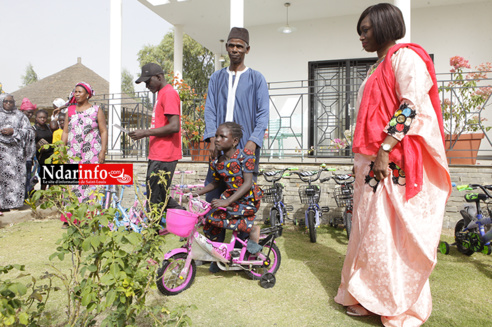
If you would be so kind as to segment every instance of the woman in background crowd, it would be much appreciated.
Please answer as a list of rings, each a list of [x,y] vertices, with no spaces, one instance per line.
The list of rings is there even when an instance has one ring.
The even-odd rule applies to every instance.
[[[28,198],[31,191],[31,178],[33,162],[36,156],[35,137],[34,128],[32,133],[30,133],[29,137],[25,141],[25,148],[26,154],[25,152],[26,162],[26,172],[25,199]],[[20,109],[25,116],[30,120],[38,106],[33,104],[28,98],[24,98],[20,107]]]
[[[66,115],[67,109],[67,101],[66,101],[61,98],[58,98],[53,101],[53,110],[51,118],[51,121],[57,121],[58,119],[58,115],[61,113],[65,113]]]
[[[20,109],[25,116],[30,120],[34,114],[37,108],[37,105],[32,104],[32,102],[27,98],[23,98],[20,108]]]
[[[26,163],[26,140],[32,138],[34,133],[27,117],[16,108],[13,95],[7,94],[1,98],[2,107],[0,109],[0,206],[0,216],[3,211],[23,206],[25,189]]]
[[[35,133],[36,153],[36,157],[40,165],[45,164],[45,160],[49,158],[53,153],[53,149],[51,148],[46,149],[42,146],[51,144],[53,135],[51,130],[47,123],[48,116],[48,112],[41,109],[36,112],[35,117],[36,122],[34,126]],[[47,184],[41,183],[41,190],[46,190]]]

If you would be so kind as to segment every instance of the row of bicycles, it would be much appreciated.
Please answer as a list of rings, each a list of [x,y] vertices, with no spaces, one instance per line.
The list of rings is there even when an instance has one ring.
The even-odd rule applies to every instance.
[[[329,206],[320,206],[321,187],[315,182],[324,183],[332,179],[338,184],[334,189],[334,198],[337,206],[342,208],[342,215],[331,218],[329,222],[330,226],[343,226],[346,230],[347,236],[349,238],[351,227],[353,187],[354,176],[345,174],[339,175],[323,176],[322,172],[335,171],[335,168],[326,168],[323,164],[318,170],[298,172],[298,168],[294,167],[271,171],[261,171],[260,173],[270,185],[264,187],[264,193],[263,202],[273,204],[270,208],[266,223],[272,227],[285,224],[287,220],[291,220],[295,225],[300,224],[305,226],[311,242],[317,242],[317,230],[321,224],[323,213],[329,212]],[[108,226],[112,229],[116,229],[122,226],[139,233],[146,227],[145,222],[147,218],[146,210],[147,202],[145,198],[138,200],[139,186],[145,189],[145,185],[136,186],[135,198],[130,207],[124,207],[123,202],[125,190],[133,185],[114,186],[109,185],[102,191],[103,195],[100,201],[103,208],[113,208],[117,209],[113,222]],[[285,186],[281,181],[282,177],[297,175],[304,184],[299,187],[298,191],[300,202],[306,206],[303,220],[299,221],[295,218],[289,218],[288,213],[293,211],[293,206],[284,203],[284,190]],[[184,198],[184,189],[194,190],[204,186],[203,181],[195,184],[184,184],[184,175],[196,173],[192,171],[176,171],[175,175],[180,176],[180,183],[174,183],[170,189],[170,194],[181,206]],[[167,222],[164,215],[161,221],[163,225]],[[159,233],[166,234],[168,229],[164,229]],[[282,235],[281,229],[278,236]]]
[[[263,201],[272,204],[267,222],[272,226],[283,225],[288,218],[287,212],[293,210],[293,206],[284,204],[284,196],[283,191],[285,186],[280,180],[284,177],[294,174],[298,176],[301,181],[305,183],[299,187],[298,191],[301,204],[307,205],[304,215],[304,224],[309,234],[310,241],[314,243],[317,241],[317,228],[320,226],[323,213],[329,211],[329,207],[319,205],[321,193],[320,185],[314,183],[318,181],[322,183],[332,179],[338,184],[334,191],[334,197],[338,207],[343,207],[343,213],[341,217],[335,217],[330,220],[330,226],[336,226],[343,225],[349,238],[350,234],[352,214],[353,192],[353,187],[354,177],[348,174],[340,175],[334,175],[321,178],[323,171],[335,171],[335,168],[327,168],[323,164],[319,170],[299,172],[296,167],[285,168],[281,170],[267,171],[260,172],[268,183],[272,184],[265,188]],[[297,225],[297,220],[294,216],[293,223]]]
[[[283,226],[288,218],[287,212],[292,211],[293,207],[284,203],[284,184],[280,181],[283,177],[295,175],[303,182],[298,191],[301,202],[307,205],[304,220],[311,241],[316,242],[317,235],[316,230],[320,224],[323,212],[329,211],[328,207],[320,207],[319,202],[321,193],[320,184],[332,179],[337,183],[333,193],[337,206],[344,208],[342,217],[334,217],[329,221],[332,226],[343,224],[350,236],[352,210],[354,177],[350,175],[337,175],[323,176],[323,172],[335,170],[330,168],[322,167],[318,170],[299,172],[296,167],[272,171],[262,171],[261,174],[270,185],[264,188],[264,201],[272,204],[269,213],[268,222],[271,226],[261,230],[260,244],[264,247],[259,253],[252,254],[247,251],[247,240],[240,239],[235,231],[229,242],[215,242],[208,239],[200,232],[200,226],[204,224],[205,215],[210,209],[210,204],[200,199],[184,193],[184,189],[192,189],[202,187],[201,183],[191,185],[183,183],[184,175],[194,173],[190,171],[180,171],[181,181],[170,188],[172,195],[180,204],[186,195],[188,199],[188,210],[169,209],[162,221],[166,223],[167,232],[182,237],[184,244],[166,253],[162,265],[159,269],[156,284],[160,292],[166,295],[177,295],[192,286],[196,273],[197,266],[204,262],[215,262],[221,271],[244,271],[251,279],[260,281],[260,287],[269,288],[275,285],[275,275],[281,264],[281,253],[276,244],[276,238],[282,235]],[[464,186],[459,186],[457,190],[473,190],[480,189],[481,193],[470,193],[465,195],[466,206],[461,212],[462,218],[455,226],[455,243],[450,245],[442,241],[439,249],[447,254],[451,245],[456,245],[460,253],[471,255],[476,252],[491,254],[492,250],[490,243],[492,239],[492,208],[490,204],[492,185],[471,184]],[[116,228],[122,226],[138,232],[145,227],[146,216],[142,205],[138,206],[137,197],[133,206],[128,209],[122,208],[123,187],[118,196],[115,188],[108,186],[103,199],[104,206],[114,205],[120,212],[114,223]],[[298,223],[294,217],[293,222]]]
[[[204,224],[204,217],[210,209],[210,204],[200,199],[184,193],[184,189],[191,190],[204,186],[200,184],[184,184],[184,175],[195,173],[191,171],[176,171],[175,175],[181,175],[180,183],[171,186],[171,196],[181,204],[186,196],[188,200],[188,210],[168,209],[162,221],[166,226],[164,234],[171,233],[180,237],[184,244],[166,253],[162,265],[158,270],[156,284],[160,292],[166,295],[174,295],[182,292],[192,285],[196,274],[196,267],[202,262],[215,262],[222,271],[244,271],[251,279],[260,281],[260,287],[269,288],[275,286],[275,275],[281,264],[281,254],[276,244],[276,238],[282,235],[283,227],[287,217],[287,212],[294,208],[284,204],[283,194],[284,186],[280,181],[282,177],[295,174],[305,183],[299,189],[299,195],[302,203],[307,205],[304,221],[312,242],[316,242],[317,229],[321,223],[322,213],[330,209],[319,206],[321,188],[314,182],[324,183],[332,178],[339,184],[335,192],[335,199],[338,205],[350,208],[353,178],[349,175],[335,175],[321,178],[323,172],[335,169],[323,167],[316,171],[299,172],[296,168],[291,168],[261,173],[271,185],[265,191],[264,201],[272,204],[269,215],[270,226],[261,230],[260,244],[264,247],[259,253],[252,254],[247,251],[247,240],[240,239],[235,231],[229,242],[215,242],[208,239],[200,232],[200,226]],[[114,207],[118,209],[110,228],[117,229],[121,227],[140,233],[146,226],[146,199],[143,204],[135,193],[135,200],[132,206],[124,208],[122,202],[127,185],[118,189],[114,186],[106,186],[101,202],[104,208]],[[350,227],[349,217],[344,214],[342,223]],[[136,194],[140,190],[137,185]],[[339,223],[333,220],[333,224]]]

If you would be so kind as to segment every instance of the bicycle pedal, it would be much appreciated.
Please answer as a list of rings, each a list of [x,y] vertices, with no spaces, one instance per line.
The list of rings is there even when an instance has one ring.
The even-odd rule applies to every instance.
[[[235,250],[231,252],[230,253],[231,257],[234,258],[238,258],[240,255],[240,251]]]
[[[321,206],[321,211],[324,212],[329,212],[330,210],[331,209],[327,206],[323,206],[322,208]]]
[[[293,205],[285,205],[285,209],[287,212],[291,212],[295,210],[294,209]]]

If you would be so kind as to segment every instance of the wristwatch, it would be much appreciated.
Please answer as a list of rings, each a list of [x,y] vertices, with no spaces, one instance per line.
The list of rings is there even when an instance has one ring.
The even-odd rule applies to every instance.
[[[391,145],[390,144],[382,143],[381,146],[382,150],[386,152],[390,152],[392,149]]]

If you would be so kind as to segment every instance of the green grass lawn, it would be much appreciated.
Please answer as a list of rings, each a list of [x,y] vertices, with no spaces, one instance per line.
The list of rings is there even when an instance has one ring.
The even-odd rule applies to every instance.
[[[180,305],[196,305],[197,309],[188,312],[195,326],[381,326],[379,317],[353,318],[346,315],[343,308],[332,300],[338,287],[347,241],[344,230],[323,227],[318,231],[318,243],[310,243],[308,235],[290,226],[277,241],[282,257],[281,265],[276,277],[276,285],[270,289],[261,288],[258,281],[250,280],[243,272],[220,272],[214,275],[208,272],[208,265],[198,267],[194,284],[187,290],[177,296],[169,297],[163,296],[156,290],[149,301],[164,303],[171,309]],[[449,255],[438,254],[438,264],[431,277],[434,310],[426,326],[490,326],[492,318],[492,257],[477,253],[470,257],[461,254],[452,246]],[[65,230],[60,229],[61,224],[57,219],[27,222],[0,230],[0,265],[17,263],[26,265],[26,270],[38,277],[43,271],[50,270],[48,256],[55,251],[55,242]],[[63,293],[57,291],[50,300],[48,308],[58,320],[62,321],[66,301]],[[176,236],[166,235],[166,251],[181,245]],[[53,262],[59,269],[68,269],[69,261],[59,262],[56,258]],[[441,239],[452,243],[452,235],[448,232]]]

